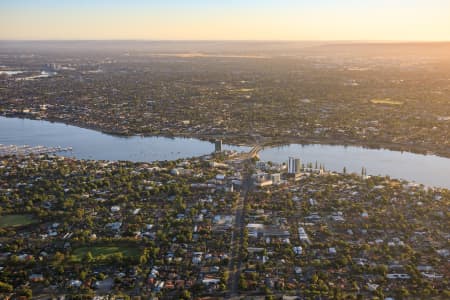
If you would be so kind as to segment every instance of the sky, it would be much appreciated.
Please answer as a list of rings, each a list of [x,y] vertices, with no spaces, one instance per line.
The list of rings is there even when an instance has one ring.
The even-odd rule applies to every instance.
[[[450,0],[206,0],[21,0],[0,0],[0,39],[5,40],[64,40],[117,39],[172,40],[358,40],[409,41],[450,41]]]

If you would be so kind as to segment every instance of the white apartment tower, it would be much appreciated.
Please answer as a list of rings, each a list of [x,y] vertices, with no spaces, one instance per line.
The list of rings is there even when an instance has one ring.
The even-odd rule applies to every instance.
[[[296,174],[300,173],[301,169],[301,161],[299,158],[289,157],[288,164],[288,174]]]

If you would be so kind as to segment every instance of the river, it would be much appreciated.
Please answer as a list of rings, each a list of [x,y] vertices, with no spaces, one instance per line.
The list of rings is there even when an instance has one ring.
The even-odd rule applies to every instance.
[[[97,131],[58,123],[54,123],[46,121],[0,117],[0,144],[29,145],[34,146],[41,145],[49,147],[54,146],[73,147],[73,151],[60,154],[82,159],[146,161],[169,160],[205,155],[214,151],[214,144],[210,142],[188,138],[147,137],[134,136],[130,137],[123,137],[105,134]],[[374,175],[388,175],[393,178],[403,179],[431,186],[450,188],[450,159],[433,155],[425,155],[381,149],[367,149],[362,147],[327,145],[307,145],[291,144],[291,145],[264,149],[258,154],[263,161],[286,162],[289,156],[300,158],[304,164],[311,162],[325,165],[325,169],[341,172],[345,166],[348,172],[360,173],[363,166],[367,169],[367,174]],[[250,147],[223,145],[223,149],[241,151],[249,151]]]
[[[56,147],[72,147],[73,151],[61,153],[62,155],[84,159],[107,160],[126,160],[138,162],[144,162],[164,160],[173,160],[203,155],[212,153],[215,149],[213,143],[196,139],[186,138],[146,137],[137,136],[125,137],[106,134],[97,131],[64,124],[38,120],[0,117],[0,144],[9,145],[22,145]],[[228,145],[223,145],[224,150],[247,151],[251,148]]]

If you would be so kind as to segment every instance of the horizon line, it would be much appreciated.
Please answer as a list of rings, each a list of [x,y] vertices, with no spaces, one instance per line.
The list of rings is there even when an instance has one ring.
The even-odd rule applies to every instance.
[[[335,40],[315,39],[279,39],[208,39],[113,39],[115,38],[109,39],[0,39],[0,42],[78,42],[92,42],[96,41],[115,42],[188,42],[281,42],[335,42],[356,43],[360,42],[369,43],[449,43],[450,39],[448,40],[378,40],[364,40],[342,39]]]

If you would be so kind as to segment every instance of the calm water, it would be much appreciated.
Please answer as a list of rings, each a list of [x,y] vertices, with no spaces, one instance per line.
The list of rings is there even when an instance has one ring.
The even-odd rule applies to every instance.
[[[316,161],[320,164],[324,164],[326,169],[341,172],[345,166],[348,172],[355,172],[360,174],[363,166],[367,169],[367,174],[374,175],[388,175],[392,178],[404,179],[417,182],[429,186],[434,186],[450,188],[450,159],[432,155],[423,155],[406,152],[393,151],[382,149],[378,150],[374,149],[366,149],[361,147],[324,145],[306,145],[290,144],[292,145],[282,147],[265,149],[259,153],[261,160],[277,162],[281,163],[287,161],[288,156],[299,157],[304,165],[310,162],[314,165]]]
[[[35,146],[39,145],[50,146],[73,147],[73,151],[61,153],[65,156],[72,156],[83,159],[114,160],[147,161],[168,160],[172,160],[208,154],[214,151],[214,144],[209,142],[195,139],[179,138],[149,137],[142,137],[138,136],[130,137],[122,137],[109,135],[96,131],[67,125],[60,123],[53,123],[45,121],[0,117],[0,144],[30,145]],[[243,147],[224,145],[222,149],[227,149],[241,151],[248,151],[249,147]]]
[[[171,160],[208,154],[214,151],[214,144],[196,139],[152,137],[121,137],[104,134],[96,131],[63,124],[32,120],[0,117],[0,144],[33,145],[73,147],[73,151],[62,154],[66,156],[72,156],[83,159],[124,160],[141,161]],[[430,186],[436,186],[450,188],[450,159],[431,155],[423,155],[396,151],[367,149],[360,147],[352,147],[321,145],[293,145],[266,149],[260,152],[260,158],[265,161],[286,162],[289,156],[299,157],[305,164],[309,162],[324,164],[327,170],[342,171],[345,165],[348,172],[360,173],[363,166],[367,169],[367,173],[373,175],[388,175],[394,178],[404,179]],[[248,151],[250,147],[243,147],[224,145],[223,149],[231,149],[239,151]]]

